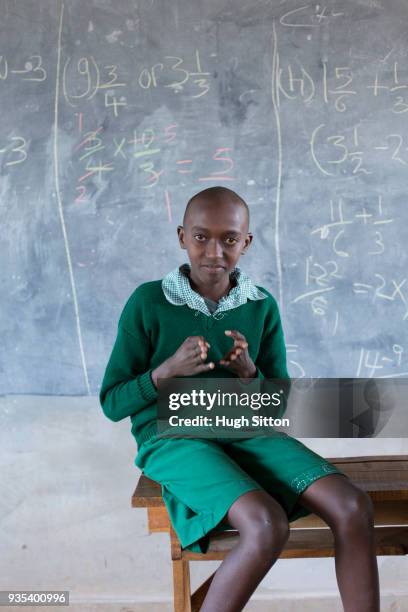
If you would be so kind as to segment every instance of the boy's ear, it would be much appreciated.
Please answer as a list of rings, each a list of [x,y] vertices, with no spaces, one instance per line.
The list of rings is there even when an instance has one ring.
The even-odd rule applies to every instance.
[[[184,241],[184,229],[182,225],[177,226],[177,230],[179,241],[180,246],[182,249],[186,249],[186,247]]]
[[[253,234],[249,232],[245,238],[244,247],[241,253],[241,254],[245,254],[245,253],[248,249],[253,239]]]

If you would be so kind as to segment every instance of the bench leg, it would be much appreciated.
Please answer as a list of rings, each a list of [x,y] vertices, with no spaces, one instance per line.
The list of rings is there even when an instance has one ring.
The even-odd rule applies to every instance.
[[[192,612],[191,603],[190,577],[189,562],[181,559],[172,560],[173,572],[173,582],[174,604],[174,612]]]
[[[191,603],[191,595],[190,578],[189,561],[182,559],[182,554],[180,542],[171,524],[170,526],[170,531],[171,551],[173,575],[174,612],[192,612]]]

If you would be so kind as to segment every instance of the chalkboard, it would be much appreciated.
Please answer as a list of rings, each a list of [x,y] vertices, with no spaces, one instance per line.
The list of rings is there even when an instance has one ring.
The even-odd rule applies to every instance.
[[[224,185],[237,191],[249,203],[254,243],[240,264],[255,282],[271,290],[280,305],[291,375],[333,377],[408,376],[407,203],[408,135],[407,2],[402,0],[284,1],[92,0],[86,1],[0,0],[0,130],[1,282],[2,286],[0,392],[4,394],[97,395],[115,337],[118,318],[127,298],[140,283],[160,278],[185,260],[175,235],[188,198],[207,186]]]

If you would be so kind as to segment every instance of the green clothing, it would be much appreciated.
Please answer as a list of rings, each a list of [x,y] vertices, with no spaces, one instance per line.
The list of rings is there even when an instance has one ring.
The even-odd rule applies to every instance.
[[[286,367],[286,351],[278,307],[272,295],[263,288],[265,299],[250,299],[240,306],[209,316],[198,310],[194,310],[186,304],[178,305],[171,304],[164,295],[160,281],[152,281],[140,285],[132,294],[125,305],[119,320],[117,336],[104,376],[99,396],[104,414],[114,422],[131,416],[132,432],[139,446],[157,433],[157,391],[151,379],[151,372],[175,352],[188,336],[201,335],[210,343],[207,362],[213,361],[216,367],[195,377],[227,378],[236,376],[231,371],[217,364],[231,348],[233,344],[231,338],[225,335],[225,330],[237,330],[244,335],[248,343],[248,352],[257,368],[256,377],[260,382],[263,378],[290,379]]]
[[[228,294],[219,301],[215,309],[190,287],[187,268],[180,267],[161,280],[143,283],[131,295],[125,305],[119,320],[116,340],[104,376],[99,397],[104,414],[114,422],[129,417],[138,448],[135,464],[148,476],[161,484],[164,502],[182,546],[196,552],[206,552],[210,533],[215,528],[229,528],[228,523],[221,524],[233,502],[249,490],[264,489],[283,506],[290,522],[311,513],[297,501],[300,494],[314,481],[329,474],[346,475],[297,440],[278,430],[273,435],[242,439],[225,439],[161,438],[157,436],[157,391],[151,379],[151,372],[175,352],[188,336],[201,335],[210,343],[207,360],[215,362],[216,368],[195,376],[220,378],[235,377],[234,373],[216,364],[232,348],[232,339],[223,333],[227,329],[240,331],[248,342],[248,351],[256,367],[256,376],[251,386],[260,384],[264,378],[290,379],[287,371],[285,345],[278,307],[275,299],[265,288],[254,286],[248,276],[237,268],[234,277],[236,282]]]
[[[330,474],[340,474],[347,477],[334,466],[297,440],[282,432],[276,432],[276,435],[243,439],[175,439],[152,438],[141,447],[135,462],[144,474],[161,484],[163,498],[173,526],[183,547],[195,552],[207,552],[210,532],[215,529],[219,531],[232,528],[226,519],[226,514],[233,503],[243,494],[252,490],[265,490],[283,507],[290,522],[312,513],[298,501],[299,496],[311,483]],[[224,524],[219,523],[224,519]]]

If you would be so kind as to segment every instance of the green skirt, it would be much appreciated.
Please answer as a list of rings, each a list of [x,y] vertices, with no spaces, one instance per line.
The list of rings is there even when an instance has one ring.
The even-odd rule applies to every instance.
[[[135,459],[135,463],[145,475],[161,484],[163,498],[172,523],[183,548],[196,552],[206,552],[209,544],[209,533],[217,527],[219,530],[232,529],[225,518],[231,505],[243,494],[252,490],[264,490],[280,503],[287,515],[289,523],[312,513],[297,500],[302,492],[314,481],[329,474],[337,473],[347,477],[344,473],[296,439],[280,431],[276,436],[265,436],[241,439],[161,438],[154,436],[142,444]]]

